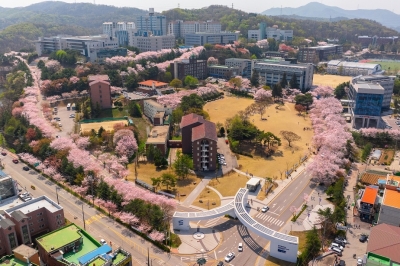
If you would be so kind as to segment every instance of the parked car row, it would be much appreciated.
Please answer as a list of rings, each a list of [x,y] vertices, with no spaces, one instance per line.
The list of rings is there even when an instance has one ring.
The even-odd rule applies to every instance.
[[[25,201],[29,201],[33,199],[33,198],[30,194],[29,192],[27,192],[19,194],[19,198],[24,201],[27,202]]]
[[[342,256],[342,252],[345,247],[345,246],[347,243],[347,242],[346,238],[342,237],[336,237],[334,241],[332,242],[330,247],[329,250],[333,251],[339,255],[340,256]]]
[[[223,154],[217,153],[217,159],[219,164],[222,165],[226,166],[227,164],[225,160],[225,158]]]

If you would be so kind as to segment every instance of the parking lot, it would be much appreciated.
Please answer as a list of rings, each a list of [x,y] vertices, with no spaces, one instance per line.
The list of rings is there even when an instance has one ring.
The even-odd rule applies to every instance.
[[[55,122],[54,118],[57,117],[61,119],[56,123],[61,123],[60,131],[55,134],[61,137],[65,137],[69,135],[68,134],[74,131],[75,119],[70,117],[71,114],[75,114],[75,111],[71,110],[67,110],[67,106],[59,104],[57,107],[58,110],[56,115],[53,115],[53,119],[52,122]]]
[[[226,165],[220,165],[223,167],[221,167],[223,174],[225,174],[229,172],[234,168],[237,168],[238,166],[236,156],[232,154],[231,150],[230,152],[229,144],[226,144],[225,139],[223,138],[218,138],[218,153],[223,155],[225,160]]]
[[[382,117],[383,120],[385,124],[382,126],[383,128],[400,129],[399,123],[400,125],[400,118],[398,119],[397,120],[394,116],[390,115],[391,116],[386,116]]]

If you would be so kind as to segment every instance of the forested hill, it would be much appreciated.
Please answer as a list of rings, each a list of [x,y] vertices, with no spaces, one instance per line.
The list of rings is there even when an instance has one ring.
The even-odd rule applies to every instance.
[[[95,5],[88,3],[68,3],[57,1],[46,1],[25,7],[11,8],[4,8],[0,7],[0,29],[6,28],[7,26],[25,22],[58,24],[63,25],[73,25],[100,30],[101,26],[104,21],[136,21],[136,16],[145,15],[147,11],[135,8],[126,7],[120,8],[114,6],[100,5]]]
[[[344,39],[357,42],[357,36],[362,35],[368,35],[389,36],[400,35],[397,31],[388,28],[372,20],[360,19],[353,19],[337,21],[333,22],[302,19],[295,19],[288,17],[280,17],[268,16],[252,13],[248,13],[230,8],[226,6],[212,6],[202,9],[171,9],[162,13],[167,16],[167,20],[175,20],[179,19],[188,20],[209,20],[220,21],[224,30],[234,31],[239,29],[243,36],[247,36],[247,29],[257,29],[259,22],[265,21],[268,26],[277,25],[282,29],[293,29],[295,37],[312,38],[319,40],[323,40],[327,38],[338,38],[344,41]]]

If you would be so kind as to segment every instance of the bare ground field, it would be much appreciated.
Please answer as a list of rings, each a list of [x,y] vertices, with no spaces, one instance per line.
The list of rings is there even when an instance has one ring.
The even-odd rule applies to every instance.
[[[197,206],[206,209],[212,209],[220,206],[221,204],[221,200],[216,192],[206,187],[195,200],[192,204],[195,206]]]
[[[84,123],[80,125],[80,128],[81,132],[85,133],[86,132],[90,132],[93,128],[96,132],[102,127],[107,131],[113,131],[114,129],[113,125],[123,123],[124,125],[128,125],[128,121],[126,120],[119,120],[117,121],[110,121],[102,122],[88,123]]]
[[[313,79],[313,85],[330,86],[334,88],[338,85],[344,82],[347,82],[351,80],[351,77],[347,76],[332,75],[328,75],[314,74]]]
[[[300,162],[300,158],[308,154],[308,147],[306,144],[310,144],[313,133],[312,130],[304,130],[304,128],[311,128],[311,123],[308,117],[299,116],[295,110],[293,103],[287,103],[278,110],[276,110],[274,105],[270,106],[263,117],[268,119],[262,121],[259,113],[249,118],[260,130],[269,131],[281,138],[280,131],[283,130],[292,131],[301,136],[301,140],[291,144],[290,148],[286,140],[282,139],[282,146],[275,146],[275,153],[271,156],[267,158],[258,156],[252,158],[241,155],[238,156],[238,162],[242,171],[247,172],[260,177],[269,177],[276,179],[285,178],[284,172]],[[232,117],[239,111],[244,109],[254,101],[250,99],[231,97],[226,97],[223,99],[205,104],[204,108],[210,115],[211,122],[220,122],[224,124],[226,119]],[[255,150],[249,150],[254,156]]]
[[[213,179],[209,182],[209,186],[210,186],[216,189],[220,192],[223,197],[234,196],[237,192],[239,188],[244,188],[249,178],[243,175],[240,175],[235,172],[230,172],[232,173],[227,174],[222,177],[218,177],[217,179]]]

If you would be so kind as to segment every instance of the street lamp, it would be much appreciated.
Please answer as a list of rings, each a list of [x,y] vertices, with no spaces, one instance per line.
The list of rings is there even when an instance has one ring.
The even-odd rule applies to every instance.
[[[60,204],[59,202],[58,191],[60,189],[57,185],[56,187],[56,191],[57,203]]]

